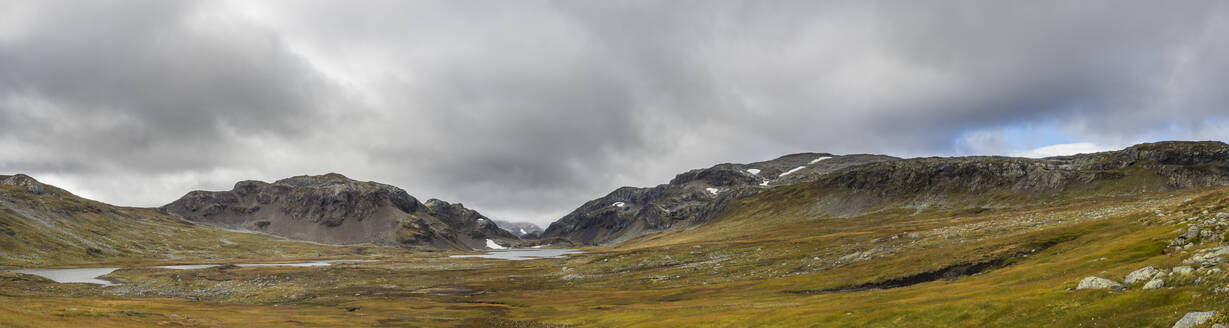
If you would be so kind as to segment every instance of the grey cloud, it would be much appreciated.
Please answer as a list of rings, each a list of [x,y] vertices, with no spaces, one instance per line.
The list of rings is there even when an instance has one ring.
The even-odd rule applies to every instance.
[[[224,157],[233,155],[228,138],[268,134],[294,136],[322,117],[320,103],[328,103],[329,84],[286,49],[275,35],[238,21],[196,16],[202,6],[191,2],[150,1],[127,3],[70,3],[48,2],[12,4],[41,6],[23,35],[0,44],[0,136],[43,147],[50,151],[80,153],[91,166],[111,164],[120,167],[161,172],[211,167]],[[69,165],[65,168],[79,168],[86,165]]]
[[[176,188],[227,188],[233,180],[335,171],[401,186],[417,196],[460,201],[497,218],[545,223],[620,185],[655,185],[682,171],[723,162],[750,162],[798,151],[875,152],[908,155],[948,154],[1005,147],[1013,143],[995,130],[1022,124],[1051,124],[1078,141],[1124,144],[1160,137],[1225,138],[1227,94],[1220,90],[1229,77],[1229,19],[1227,5],[1210,1],[1176,5],[1134,1],[1013,3],[972,1],[880,2],[758,1],[631,1],[607,2],[542,1],[188,2],[158,1],[95,3],[12,2],[0,4],[0,12],[22,13],[22,26],[0,34],[0,149],[26,156],[0,160],[0,170],[45,173],[90,190],[104,200],[154,205],[174,199]],[[124,185],[173,194],[132,197]]]

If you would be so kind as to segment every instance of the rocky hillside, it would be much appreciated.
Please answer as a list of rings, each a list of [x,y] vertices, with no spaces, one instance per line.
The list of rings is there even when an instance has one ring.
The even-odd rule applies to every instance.
[[[750,196],[775,187],[813,180],[825,174],[849,167],[897,159],[893,157],[880,155],[849,155],[841,156],[825,153],[802,153],[788,155],[772,160],[747,164],[720,164],[709,168],[692,170],[678,175],[668,183],[649,188],[622,187],[601,198],[588,202],[550,225],[542,235],[543,243],[601,244],[617,242],[645,234],[705,223],[713,219],[721,211],[728,200]]]
[[[240,233],[194,224],[181,218],[148,209],[120,207],[78,197],[62,189],[42,183],[24,174],[8,176],[0,175],[0,266],[39,266],[111,263],[127,263],[174,260],[213,260],[274,257],[287,258],[327,256],[331,253],[347,251],[340,248],[323,248],[315,244],[289,241],[260,234]]]
[[[542,233],[542,229],[538,226],[532,223],[524,222],[515,222],[496,220],[495,223],[501,228],[521,238],[537,238]]]
[[[769,161],[749,164],[724,164],[680,174],[669,183],[650,188],[625,187],[585,204],[551,225],[542,235],[545,241],[585,244],[610,244],[647,234],[702,224],[718,219],[729,202],[773,191],[768,197],[798,198],[790,206],[799,206],[816,216],[837,217],[855,215],[872,209],[950,207],[1000,207],[1008,202],[1039,202],[1076,197],[1111,195],[1229,185],[1229,145],[1219,142],[1163,142],[1136,145],[1119,151],[1035,159],[1000,157],[972,157],[900,159],[882,155],[854,155],[840,156],[823,153],[793,154]]]
[[[836,171],[809,182],[792,186],[789,191],[811,190],[823,192],[812,206],[818,213],[841,216],[856,214],[874,207],[926,208],[931,207],[999,207],[1011,202],[1036,202],[1093,196],[1116,195],[1229,185],[1229,146],[1221,142],[1162,142],[1135,145],[1119,151],[1114,151],[1037,159],[998,157],[919,158],[880,162]]]
[[[180,215],[192,221],[229,228],[263,232],[292,239],[331,244],[358,244],[363,243],[464,250],[511,246],[520,243],[517,237],[499,228],[489,219],[461,205],[433,199],[424,204],[400,188],[378,183],[355,181],[339,174],[332,173],[318,176],[299,176],[268,183],[257,181],[243,181],[236,184],[233,190],[220,192],[194,191],[160,209],[167,213]]]

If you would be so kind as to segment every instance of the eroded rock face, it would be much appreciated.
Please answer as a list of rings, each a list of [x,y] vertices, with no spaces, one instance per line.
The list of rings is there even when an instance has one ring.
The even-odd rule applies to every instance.
[[[436,200],[434,206],[425,205],[400,188],[378,183],[355,181],[338,174],[333,173],[319,176],[299,176],[268,183],[257,181],[241,181],[232,190],[218,192],[194,191],[160,209],[165,212],[182,216],[192,221],[235,229],[258,231],[293,239],[332,244],[354,244],[369,243],[387,245],[422,246],[450,249],[483,249],[486,239],[493,239],[504,244],[518,244],[518,239],[507,232],[478,223],[478,219],[490,220],[473,211]]]

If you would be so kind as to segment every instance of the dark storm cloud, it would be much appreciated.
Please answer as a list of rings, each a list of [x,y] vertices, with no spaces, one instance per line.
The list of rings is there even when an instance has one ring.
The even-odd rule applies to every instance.
[[[1229,72],[1229,8],[1218,2],[994,2],[645,1],[583,2],[570,1],[146,2],[59,3],[0,1],[0,150],[12,155],[0,160],[0,171],[36,173],[107,201],[157,206],[192,188],[226,188],[237,179],[275,179],[290,175],[333,171],[401,186],[417,196],[462,201],[495,217],[544,223],[617,186],[663,183],[675,173],[720,162],[750,162],[798,151],[873,152],[914,155],[978,152],[1045,154],[1011,147],[1012,131],[1048,131],[1044,139],[1085,143],[1047,149],[1095,149],[1158,138],[1224,139]]]
[[[228,152],[229,138],[265,134],[294,136],[319,117],[320,104],[327,103],[328,84],[297,58],[286,51],[277,36],[241,22],[197,15],[200,5],[186,2],[149,1],[128,3],[122,6],[106,2],[69,3],[37,2],[9,6],[37,6],[18,28],[25,32],[0,42],[0,136],[52,152],[74,152],[85,164],[59,161],[26,163],[20,158],[7,158],[11,166],[62,165],[64,169],[93,170],[93,164],[110,164],[141,170],[168,171],[211,167],[221,161],[217,158],[236,155]]]

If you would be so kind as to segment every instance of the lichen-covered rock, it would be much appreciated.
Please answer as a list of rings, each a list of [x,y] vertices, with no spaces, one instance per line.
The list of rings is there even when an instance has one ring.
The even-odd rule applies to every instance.
[[[1184,261],[1184,263],[1204,267],[1214,266],[1222,263],[1226,263],[1226,257],[1229,257],[1229,246],[1219,246],[1200,250]]]
[[[1174,267],[1170,270],[1175,274],[1180,274],[1184,275],[1193,273],[1194,271],[1193,267],[1187,266],[1176,266],[1178,267]]]
[[[1142,289],[1147,290],[1156,289],[1164,287],[1164,282],[1163,280],[1154,278],[1143,285]]]
[[[1161,271],[1151,266],[1147,266],[1149,267],[1142,268],[1132,272],[1125,277],[1124,282],[1125,284],[1130,285],[1134,284],[1138,282],[1143,282],[1147,281],[1151,279],[1156,275],[1161,273]]]
[[[1124,289],[1123,285],[1117,282],[1111,280],[1098,277],[1090,276],[1081,280],[1076,289],[1078,290],[1089,289],[1108,289],[1119,290]]]
[[[1193,328],[1207,322],[1212,319],[1216,312],[1217,311],[1208,311],[1206,312],[1190,312],[1186,314],[1178,321],[1173,326],[1173,328]]]

